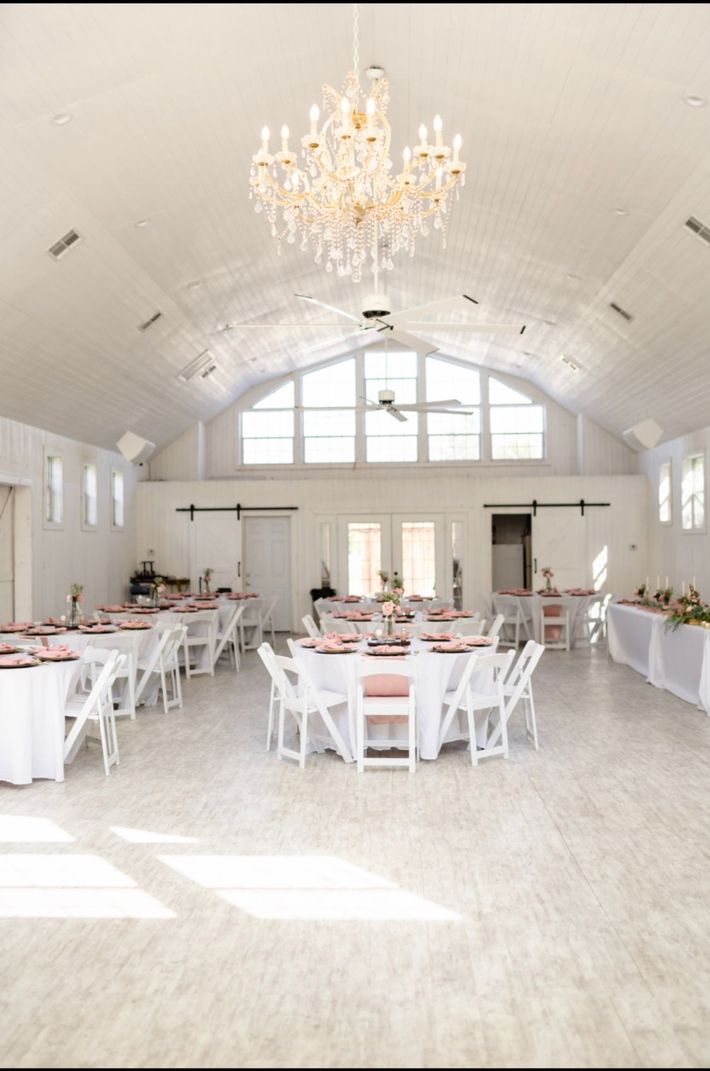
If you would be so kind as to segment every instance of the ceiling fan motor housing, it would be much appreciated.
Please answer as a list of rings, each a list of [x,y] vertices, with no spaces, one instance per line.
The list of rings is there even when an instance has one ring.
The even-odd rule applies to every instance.
[[[395,393],[391,390],[385,389],[378,392],[378,399],[379,403],[385,406],[390,406],[394,404],[395,398]]]
[[[362,315],[366,319],[379,318],[389,316],[391,311],[389,298],[385,294],[379,293],[367,295],[363,301]]]

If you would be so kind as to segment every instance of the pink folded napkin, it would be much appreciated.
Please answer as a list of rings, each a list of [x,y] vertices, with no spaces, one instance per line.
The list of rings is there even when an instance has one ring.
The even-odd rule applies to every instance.
[[[0,633],[5,632],[16,632],[23,631],[27,628],[31,627],[33,623],[29,621],[27,622],[11,622],[1,625],[0,626]]]
[[[409,653],[408,650],[404,649],[399,645],[380,645],[373,648],[368,652],[371,655],[379,656],[386,655],[399,655],[403,657]]]
[[[316,645],[318,650],[325,651],[332,653],[341,653],[348,650],[347,646],[343,644],[331,642],[321,642]]]
[[[454,639],[454,634],[450,632],[433,633],[424,631],[420,634],[420,638],[424,640],[440,640],[442,641]]]
[[[140,620],[125,620],[118,625],[119,629],[148,629],[152,626],[147,622]]]
[[[97,609],[104,612],[115,613],[121,612],[124,610],[124,606],[120,604],[107,604],[96,607]]]
[[[13,655],[4,655],[0,656],[0,666],[30,666],[35,664],[35,659],[23,654],[15,654]]]
[[[317,640],[314,638],[305,638],[298,641],[299,645],[305,648],[314,648],[320,645],[321,641]]]
[[[459,641],[467,646],[491,646],[494,642],[493,640],[483,636],[461,636]]]
[[[467,651],[467,646],[460,642],[444,642],[446,643],[435,644],[433,648],[434,651],[449,652],[457,652],[462,653]]]
[[[11,644],[5,643],[0,643],[0,654],[12,654],[17,653],[18,649]]]

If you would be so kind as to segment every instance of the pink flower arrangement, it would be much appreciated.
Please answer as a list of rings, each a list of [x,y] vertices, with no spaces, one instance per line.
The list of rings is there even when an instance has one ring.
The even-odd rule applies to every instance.
[[[392,615],[394,611],[394,603],[391,601],[387,601],[382,604],[382,614],[387,617]]]

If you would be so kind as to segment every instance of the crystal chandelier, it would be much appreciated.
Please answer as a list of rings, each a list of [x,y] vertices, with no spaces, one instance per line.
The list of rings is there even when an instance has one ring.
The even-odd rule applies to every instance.
[[[402,154],[402,168],[396,175],[390,156],[392,131],[387,118],[388,84],[381,68],[370,68],[371,92],[366,97],[359,83],[358,4],[353,5],[353,66],[340,92],[324,84],[322,104],[326,117],[319,130],[320,109],[315,103],[310,110],[310,131],[300,139],[301,153],[289,146],[289,127],[281,127],[281,150],[273,154],[269,151],[270,131],[263,127],[260,150],[252,157],[250,196],[258,213],[264,211],[280,252],[282,240],[292,245],[299,240],[302,251],[314,250],[316,264],[325,261],[326,270],[359,281],[369,254],[374,272],[393,268],[393,255],[402,249],[413,257],[418,237],[428,235],[431,226],[442,234],[443,245],[454,191],[465,184],[465,164],[458,159],[462,141],[457,133],[452,148],[444,144],[442,119],[437,114],[433,122],[433,145],[423,123],[419,129],[419,142],[413,149],[406,147]]]

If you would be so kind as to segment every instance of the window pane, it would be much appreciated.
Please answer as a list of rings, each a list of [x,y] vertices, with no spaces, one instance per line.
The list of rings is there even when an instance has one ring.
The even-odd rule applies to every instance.
[[[244,438],[242,442],[242,459],[244,464],[289,464],[293,462],[293,438],[258,438],[254,439]]]
[[[700,529],[705,527],[705,512],[704,499],[705,495],[704,462],[704,456],[699,456],[687,458],[683,461],[681,490],[682,506],[682,525],[684,529]]]
[[[367,462],[401,462],[417,460],[417,438],[413,436],[394,436],[390,437],[380,436],[367,438]]]
[[[304,434],[308,436],[355,436],[355,413],[351,410],[329,410],[305,411],[303,417]]]
[[[471,411],[471,416],[440,414],[428,414],[427,421],[429,434],[443,435],[448,434],[480,434],[480,410],[476,409]]]
[[[124,484],[123,473],[113,470],[111,479],[112,491],[112,523],[114,527],[123,527],[124,523]]]
[[[46,520],[52,523],[59,524],[63,523],[63,461],[61,457],[51,455],[47,460],[47,477],[45,515]]]
[[[365,379],[398,378],[417,378],[417,354],[412,351],[401,351],[387,352],[370,349],[365,353]]]
[[[281,438],[292,437],[294,433],[294,417],[293,412],[283,411],[265,412],[247,412],[242,414],[242,433],[245,438]]]
[[[366,413],[366,432],[368,436],[412,436],[416,437],[418,428],[418,414],[410,412],[406,413],[406,421],[401,421],[384,411]]]
[[[526,434],[522,435],[491,435],[491,455],[494,460],[534,459],[541,459],[543,455],[543,436],[536,434]]]
[[[658,498],[659,510],[659,520],[663,523],[671,523],[671,462],[665,462],[660,466],[659,473]]]
[[[304,458],[306,463],[351,463],[355,461],[355,437],[318,437],[304,439]]]
[[[490,420],[491,432],[495,434],[527,432],[542,432],[544,428],[544,420],[543,407],[530,405],[526,407],[504,407],[496,406],[490,408]]]
[[[294,382],[290,381],[264,397],[251,408],[257,409],[284,409],[293,408],[295,403],[294,388]]]
[[[448,361],[433,357],[426,357],[426,396],[429,401],[457,399],[465,404],[480,404],[480,383],[478,371],[468,369]]]
[[[493,405],[502,404],[506,405],[517,404],[531,404],[531,399],[523,394],[509,387],[492,377],[489,377],[489,402]]]
[[[401,527],[403,579],[405,592],[413,594],[435,595],[436,567],[435,540],[435,522],[404,522]]]
[[[356,404],[355,359],[349,359],[314,372],[305,374],[302,381],[303,406],[310,407],[348,406]]]
[[[371,594],[380,588],[378,572],[381,568],[381,526],[377,523],[359,522],[348,524],[348,590],[350,594],[365,596]]]
[[[86,464],[83,470],[83,521],[86,526],[97,526],[97,469],[95,464]]]
[[[447,461],[480,460],[480,437],[476,435],[452,435],[429,435],[429,461]]]

